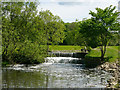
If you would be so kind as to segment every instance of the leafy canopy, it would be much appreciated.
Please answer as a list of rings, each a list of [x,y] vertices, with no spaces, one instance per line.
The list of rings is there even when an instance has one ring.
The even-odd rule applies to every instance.
[[[96,8],[97,13],[96,11],[96,13],[91,11],[90,12],[89,14],[92,16],[91,19],[83,20],[80,26],[81,29],[80,32],[85,35],[83,36],[86,37],[86,41],[88,45],[94,48],[98,46],[103,46],[107,45],[109,41],[112,37],[113,34],[110,32],[113,31],[119,30],[118,27],[119,27],[118,25],[119,23],[117,22],[118,12],[113,10],[115,10],[115,7],[112,8],[112,6],[109,7],[105,8],[106,9]]]
[[[117,18],[119,14],[119,12],[115,11],[115,8],[117,7],[112,7],[112,4],[111,6],[104,8],[106,9],[96,8],[97,13],[96,11],[96,13],[91,11],[90,12],[89,14],[92,16],[91,19],[83,20],[80,26],[81,30],[80,28],[80,33],[84,34],[82,35],[87,39],[85,40],[87,45],[93,48],[97,48],[95,47],[100,46],[101,54],[101,60],[103,60],[106,50],[106,47],[111,39],[112,39],[114,34],[110,31],[119,31],[120,29],[120,24],[117,19]]]

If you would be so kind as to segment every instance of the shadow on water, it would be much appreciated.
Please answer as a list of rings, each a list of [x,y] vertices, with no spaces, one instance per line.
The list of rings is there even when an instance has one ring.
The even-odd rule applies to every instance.
[[[111,59],[112,57],[113,56],[109,57],[105,57],[103,61],[101,61],[101,57],[94,57],[88,56],[84,58],[83,63],[84,63],[86,68],[97,68],[95,67],[99,66],[104,63],[110,60],[108,59]]]
[[[29,72],[18,70],[7,69],[3,69],[2,77],[3,83],[2,81],[3,85],[3,88],[17,88],[32,87],[38,87],[38,88],[42,87],[46,87],[46,81],[47,83],[46,78],[47,78],[45,74],[44,73],[36,72]]]

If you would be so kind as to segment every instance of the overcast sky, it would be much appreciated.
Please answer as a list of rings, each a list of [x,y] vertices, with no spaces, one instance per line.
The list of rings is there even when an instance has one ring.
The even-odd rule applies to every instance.
[[[120,0],[39,0],[40,2],[40,6],[39,4],[38,10],[41,10],[42,7],[42,10],[50,10],[54,15],[58,15],[64,22],[74,22],[76,19],[81,20],[84,18],[90,18],[89,11],[90,10],[95,11],[95,9],[96,7],[103,8],[110,6],[110,5],[117,6],[117,10],[118,8],[118,1],[120,1]]]

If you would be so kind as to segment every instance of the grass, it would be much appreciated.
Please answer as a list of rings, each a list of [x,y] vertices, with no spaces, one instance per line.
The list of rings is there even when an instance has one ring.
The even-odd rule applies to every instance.
[[[83,46],[79,46],[65,45],[50,45],[50,47],[49,47],[51,51],[66,51],[64,50],[69,51],[76,52],[77,49],[79,51],[85,47]],[[119,46],[107,46],[107,50],[105,56],[106,59],[105,60],[109,62],[114,62],[117,58],[118,60],[118,50]],[[87,54],[85,58],[90,58],[91,57],[95,59],[95,58],[99,58],[101,54],[99,47],[96,48],[91,50],[91,52]]]
[[[51,45],[49,47],[51,52],[52,51],[66,51],[64,50],[69,51],[81,50],[81,49],[85,47],[83,46],[78,46],[66,45]]]
[[[109,59],[108,62],[114,62],[117,58],[118,60],[118,46],[107,46],[107,50],[105,54],[105,58],[107,58],[105,60]],[[101,53],[99,49],[99,47],[98,47],[94,49],[92,49],[90,53],[85,56],[87,57],[100,57]]]

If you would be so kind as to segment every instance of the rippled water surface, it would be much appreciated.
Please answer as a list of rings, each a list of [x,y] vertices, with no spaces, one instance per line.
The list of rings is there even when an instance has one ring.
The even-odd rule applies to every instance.
[[[85,69],[83,64],[79,64],[71,63],[71,62],[80,60],[76,58],[66,57],[56,57],[50,58],[49,56],[46,60],[46,63],[41,64],[37,65],[29,65],[26,67],[27,66],[20,64],[22,65],[15,65],[10,67],[4,68],[3,69],[2,75],[3,77],[3,87],[16,88],[23,88],[21,87],[28,88],[64,88],[80,88],[97,87],[97,88],[99,87],[101,88],[106,86],[107,82],[107,80],[111,77],[113,77],[110,74],[102,70],[99,70],[95,68],[93,69]]]

